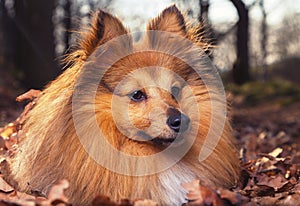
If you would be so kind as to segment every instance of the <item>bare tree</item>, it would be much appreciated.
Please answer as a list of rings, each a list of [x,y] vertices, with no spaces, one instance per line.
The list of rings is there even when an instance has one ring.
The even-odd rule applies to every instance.
[[[13,6],[12,2],[8,2],[11,4],[7,4],[5,0],[0,0],[0,53],[0,63],[1,69],[15,69],[16,67],[17,56],[17,52],[15,48],[17,44],[17,29],[15,24],[13,18],[14,13],[12,8]]]
[[[54,0],[49,0],[45,1],[37,0],[23,1],[15,0],[15,12],[16,14],[15,21],[19,30],[18,35],[18,42],[17,46],[18,56],[18,67],[23,70],[25,75],[24,82],[27,86],[39,88],[43,86],[50,80],[56,77],[59,72],[58,65],[55,60],[53,28],[52,19],[52,14],[54,7]]]
[[[249,20],[248,9],[244,2],[241,0],[230,0],[233,4],[237,10],[239,18],[237,25],[236,41],[237,58],[235,62],[232,70],[233,78],[234,82],[238,84],[242,84],[250,80],[249,63],[249,50],[248,46],[249,32]]]
[[[261,43],[262,59],[262,72],[263,80],[266,80],[267,78],[267,65],[266,61],[267,55],[267,46],[266,48],[267,42],[267,23],[266,18],[267,20],[267,14],[264,5],[264,0],[260,0],[259,4],[262,12],[262,16],[261,31],[261,35],[262,35],[261,39]]]
[[[66,51],[69,51],[68,50],[70,46],[70,39],[71,35],[70,32],[72,27],[71,20],[71,0],[65,0],[64,8],[65,14],[64,22],[65,30],[64,38],[65,46]]]
[[[208,19],[208,14],[210,2],[209,0],[199,0],[200,11],[199,18],[199,22],[203,22],[207,23],[209,22]]]
[[[249,63],[249,49],[248,45],[249,37],[249,23],[248,8],[242,0],[230,0],[236,9],[239,17],[239,19],[237,23],[225,31],[221,33],[214,30],[212,28],[209,24],[208,17],[209,6],[210,0],[199,0],[200,13],[199,14],[199,20],[204,26],[204,30],[209,33],[205,35],[212,40],[211,43],[215,45],[217,41],[219,42],[223,39],[235,29],[236,29],[236,49],[237,57],[232,70],[233,78],[234,82],[238,84],[242,84],[250,80]]]
[[[279,60],[286,59],[293,57],[299,57],[300,55],[300,23],[299,25],[300,17],[300,13],[292,13],[288,15],[282,20],[280,27],[273,31],[273,37],[274,39],[272,47],[273,53],[271,54],[275,56],[275,60]]]

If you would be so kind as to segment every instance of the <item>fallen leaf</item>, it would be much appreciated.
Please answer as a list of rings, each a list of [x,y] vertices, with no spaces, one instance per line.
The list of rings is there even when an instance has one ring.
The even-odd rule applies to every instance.
[[[284,186],[288,181],[281,175],[280,174],[275,176],[271,176],[271,177],[267,175],[263,174],[258,179],[257,185],[265,185],[271,187],[273,187],[275,191],[280,188]]]
[[[60,200],[66,203],[68,202],[68,198],[65,196],[64,191],[66,189],[69,187],[69,182],[67,180],[63,179],[64,180],[61,180],[53,186],[52,187],[50,190],[48,197],[49,201],[54,202],[52,201]]]
[[[190,202],[184,205],[206,205],[217,206],[221,206],[225,205],[224,203],[215,190],[206,185],[199,180],[194,180],[193,182],[181,184],[187,191],[188,189],[188,195],[187,193],[186,198]]]
[[[16,132],[16,125],[12,123],[9,123],[8,125],[3,128],[0,134],[1,137],[5,140],[9,139],[10,136],[15,132]]]
[[[278,155],[282,153],[283,149],[281,148],[276,148],[276,149],[269,153],[269,155],[274,156],[272,157],[277,157]]]
[[[7,193],[12,193],[10,192],[14,191],[14,188],[7,183],[1,176],[0,179],[0,191]]]
[[[16,101],[20,102],[28,100],[32,101],[34,99],[38,97],[41,93],[41,91],[40,90],[30,89],[30,90],[23,94],[19,95],[16,99]]]
[[[220,196],[223,200],[224,199],[228,200],[231,204],[235,205],[239,203],[246,202],[249,200],[247,197],[243,196],[239,193],[231,191],[227,189],[219,189]]]

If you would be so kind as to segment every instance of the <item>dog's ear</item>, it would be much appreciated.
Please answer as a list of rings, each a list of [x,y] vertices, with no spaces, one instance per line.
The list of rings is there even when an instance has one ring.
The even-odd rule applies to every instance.
[[[85,51],[86,57],[87,57],[95,50],[97,46],[101,45],[114,38],[124,34],[128,34],[127,30],[123,25],[120,20],[112,15],[101,10],[99,10],[93,15],[93,19],[92,22],[90,26],[86,31],[82,33],[81,41],[79,42],[80,46],[81,49]]]
[[[150,30],[156,30],[170,32],[175,33],[181,35],[186,35],[186,27],[184,18],[182,14],[179,10],[175,5],[172,5],[164,10],[160,15],[152,20],[148,25],[147,29]]]

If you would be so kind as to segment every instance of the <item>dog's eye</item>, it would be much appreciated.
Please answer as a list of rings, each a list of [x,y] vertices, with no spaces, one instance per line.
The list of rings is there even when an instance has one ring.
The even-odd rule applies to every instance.
[[[147,98],[145,93],[140,90],[138,90],[134,92],[129,95],[131,99],[132,100],[136,102],[142,101],[146,99]]]
[[[178,97],[180,93],[180,88],[176,86],[175,86],[171,88],[171,93],[173,97],[174,98],[178,98]]]

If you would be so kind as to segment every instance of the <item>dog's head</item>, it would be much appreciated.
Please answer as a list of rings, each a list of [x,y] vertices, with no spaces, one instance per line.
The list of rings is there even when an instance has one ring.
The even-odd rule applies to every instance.
[[[183,52],[183,58],[190,55],[191,51],[185,51],[190,44],[181,44],[181,38],[190,38],[183,15],[175,6],[171,6],[163,11],[158,17],[149,22],[146,33],[141,41],[134,43],[131,36],[119,20],[111,15],[102,11],[97,12],[91,31],[87,32],[84,39],[80,44],[85,52],[84,57],[93,64],[100,67],[107,67],[101,78],[98,90],[98,105],[102,104],[104,99],[110,98],[109,106],[113,119],[120,132],[132,140],[162,146],[166,146],[175,141],[180,141],[192,126],[193,116],[199,116],[192,113],[192,108],[197,110],[198,106],[191,100],[194,95],[190,87],[191,84],[205,89],[203,83],[191,66],[179,57],[172,54]],[[94,74],[104,69],[95,69],[89,74]],[[201,54],[200,52],[198,55],[191,58],[197,59]],[[97,53],[93,57],[92,53]],[[89,77],[88,81],[94,77]]]

